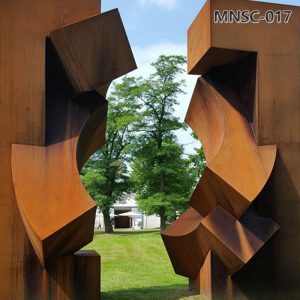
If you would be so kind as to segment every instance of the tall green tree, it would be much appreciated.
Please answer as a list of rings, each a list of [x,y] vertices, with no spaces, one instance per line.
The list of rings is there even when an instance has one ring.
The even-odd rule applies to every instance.
[[[191,173],[193,178],[195,178],[196,182],[197,183],[200,179],[200,178],[203,173],[206,166],[206,160],[204,151],[202,146],[199,148],[195,148],[195,153],[188,155],[189,172]],[[193,136],[198,140],[194,135]]]
[[[176,130],[185,128],[185,124],[181,122],[174,114],[174,110],[178,102],[179,96],[183,94],[184,80],[178,79],[178,75],[186,71],[182,68],[185,66],[186,60],[184,56],[167,56],[161,55],[152,65],[155,71],[146,79],[139,79],[135,81],[136,87],[132,92],[140,102],[142,119],[136,128],[140,133],[137,139],[136,150],[132,165],[132,177],[137,195],[137,201],[140,208],[148,214],[156,214],[160,216],[161,220],[161,229],[165,229],[167,219],[172,218],[176,215],[176,211],[186,207],[189,196],[195,180],[191,178],[189,170],[189,161],[183,157],[183,148],[178,142],[176,136]]]
[[[160,216],[161,220],[161,229],[164,229],[167,221],[172,221],[176,219],[177,214],[180,214],[187,209],[190,196],[192,189],[195,185],[195,179],[194,172],[191,172],[190,160],[184,157],[183,146],[174,141],[165,141],[158,153],[156,145],[149,144],[141,149],[135,158],[132,165],[133,169],[132,176],[137,193],[137,201],[140,209],[149,215],[156,214]]]
[[[104,216],[105,232],[109,233],[113,231],[110,216],[110,209],[116,201],[124,199],[131,189],[130,179],[128,172],[128,166],[127,162],[130,156],[131,143],[134,139],[133,125],[137,120],[139,116],[137,113],[138,106],[134,97],[131,93],[133,81],[130,78],[124,77],[122,82],[114,85],[110,94],[107,124],[105,145],[92,156],[83,169],[83,182],[91,196],[96,202]]]

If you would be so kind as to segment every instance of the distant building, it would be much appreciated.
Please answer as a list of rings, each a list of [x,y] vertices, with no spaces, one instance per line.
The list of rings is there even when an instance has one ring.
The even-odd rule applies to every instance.
[[[110,209],[110,215],[112,223],[116,229],[121,228],[146,229],[160,228],[160,217],[154,215],[148,216],[139,211],[134,196],[130,196],[126,201],[118,202]],[[103,214],[99,211],[97,211],[95,223],[95,227],[96,229],[100,228],[104,229],[104,223]]]

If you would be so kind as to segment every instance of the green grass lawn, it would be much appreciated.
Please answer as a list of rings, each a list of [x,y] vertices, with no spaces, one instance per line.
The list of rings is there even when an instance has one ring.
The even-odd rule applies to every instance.
[[[195,296],[189,291],[187,279],[175,274],[172,267],[162,241],[158,230],[150,231],[118,231],[113,234],[105,234],[99,231],[95,232],[94,241],[84,248],[96,250],[101,256],[101,281],[102,299],[107,300],[123,300],[148,299],[154,300],[199,299],[204,300],[205,297]]]

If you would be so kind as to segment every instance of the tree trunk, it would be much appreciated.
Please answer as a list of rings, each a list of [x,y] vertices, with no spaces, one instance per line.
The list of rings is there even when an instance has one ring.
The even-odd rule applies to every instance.
[[[163,211],[159,213],[160,217],[160,230],[163,231],[166,227],[167,226],[166,223],[167,219],[166,221],[166,216],[164,211]]]
[[[112,233],[113,231],[112,223],[111,223],[109,211],[103,211],[104,222],[105,232],[106,233]]]

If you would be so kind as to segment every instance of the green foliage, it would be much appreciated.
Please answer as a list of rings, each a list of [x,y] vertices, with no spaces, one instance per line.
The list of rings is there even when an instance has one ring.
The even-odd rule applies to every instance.
[[[160,215],[163,229],[167,220],[171,221],[176,218],[176,213],[181,213],[187,208],[190,195],[204,168],[205,164],[203,149],[198,150],[197,154],[185,157],[183,146],[178,143],[175,130],[185,129],[186,125],[174,115],[174,109],[178,103],[178,99],[183,93],[184,80],[179,79],[179,75],[183,73],[186,60],[184,56],[166,56],[162,55],[153,63],[154,73],[147,78],[124,77],[120,84],[114,84],[109,99],[109,106],[105,145],[89,160],[83,171],[83,182],[103,213],[109,227],[109,209],[116,201],[120,201],[133,190],[137,195],[137,201],[140,209],[148,214],[155,214]],[[128,169],[129,164],[132,169],[131,175]]]
[[[191,154],[188,156],[189,166],[189,171],[193,173],[192,177],[193,176],[195,178],[200,178],[200,177],[203,173],[206,166],[206,160],[204,152],[203,147],[194,149],[196,152],[197,153]]]
[[[157,145],[151,143],[140,149],[136,155],[132,165],[133,170],[132,175],[132,179],[135,184],[135,188],[138,192],[137,201],[140,209],[148,214],[165,214],[167,219],[172,220],[176,217],[176,212],[182,213],[188,206],[188,201],[192,189],[195,185],[195,173],[190,171],[190,160],[183,158],[183,147],[175,141],[164,142],[158,151]]]
[[[130,181],[126,164],[122,160],[118,160],[108,159],[99,150],[89,161],[85,167],[85,173],[82,178],[84,184],[92,198],[94,199],[100,209],[107,212],[109,211],[111,206],[117,201],[123,199],[130,190]]]
[[[143,106],[142,117],[139,127],[143,132],[143,138],[147,141],[150,139],[154,139],[159,146],[162,143],[164,138],[168,137],[175,138],[174,131],[186,127],[184,123],[179,121],[179,118],[174,116],[174,108],[179,103],[177,99],[179,95],[184,94],[182,87],[184,87],[186,81],[177,79],[175,77],[186,71],[182,67],[186,61],[183,56],[160,56],[157,61],[151,64],[156,71],[148,77],[150,78],[143,80],[139,79],[136,83],[138,87],[135,92],[138,99]]]
[[[176,136],[176,130],[187,127],[174,114],[174,110],[178,102],[178,97],[184,93],[182,88],[186,82],[177,78],[184,71],[183,67],[186,61],[183,56],[161,56],[152,65],[156,71],[145,80],[139,79],[136,82],[135,95],[143,109],[141,111],[142,119],[136,127],[136,131],[143,132],[137,138],[135,149],[135,155],[131,166],[133,170],[132,177],[137,195],[137,201],[140,209],[148,214],[156,214],[160,215],[162,222],[162,228],[164,228],[166,219],[173,220],[176,216],[177,211],[181,212],[187,208],[188,204],[188,200],[196,180],[195,176],[197,172],[190,172],[191,160],[184,157],[183,148],[178,142]]]
[[[105,215],[107,224],[109,227],[109,212],[110,208],[116,201],[121,200],[130,192],[130,180],[128,172],[127,162],[130,156],[131,150],[131,143],[134,138],[134,134],[132,130],[134,123],[138,121],[137,106],[135,99],[131,94],[132,87],[130,78],[125,77],[121,84],[114,84],[109,99],[109,104],[107,125],[106,132],[106,143],[100,150],[96,152],[86,164],[83,170],[83,174],[82,179],[87,189],[101,210]]]

